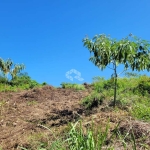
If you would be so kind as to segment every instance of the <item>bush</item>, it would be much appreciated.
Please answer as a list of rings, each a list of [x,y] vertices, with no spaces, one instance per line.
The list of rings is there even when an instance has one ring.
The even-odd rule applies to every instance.
[[[46,85],[45,81],[43,84],[40,84],[34,80],[31,79],[30,76],[26,75],[28,74],[23,74],[23,73],[19,75],[12,80],[8,81],[3,77],[0,76],[0,91],[3,92],[10,91],[14,91],[14,92],[19,90],[21,89],[25,90],[35,88],[33,87],[38,87]]]
[[[32,88],[33,88],[40,85],[39,83],[34,80],[31,79],[28,75],[22,74],[21,75],[15,78],[8,83],[12,86],[18,86],[25,87],[25,89]]]
[[[110,89],[114,89],[114,78],[110,78],[112,79],[107,80],[104,85],[104,89],[109,90]],[[117,86],[118,88],[118,84],[117,82]]]
[[[147,92],[148,93],[150,94],[150,78],[146,76],[143,76],[139,77],[139,79],[138,86],[135,88],[135,92],[137,89],[138,92],[144,96]]]
[[[83,106],[85,106],[87,110],[88,109],[92,109],[94,107],[99,107],[97,106],[102,104],[104,99],[105,99],[105,96],[103,95],[98,94],[100,93],[94,92],[92,94],[84,98],[82,101]]]
[[[112,78],[108,80],[106,80],[102,77],[94,77],[93,80],[94,81],[92,85],[94,86],[94,90],[98,92],[102,92],[103,90],[107,90],[115,88],[114,87],[114,78]]]
[[[94,86],[94,90],[97,92],[102,92],[103,89],[104,91],[104,85],[106,84],[106,80],[102,77],[103,78],[99,77],[94,77],[93,80],[94,81],[92,85]]]
[[[5,84],[7,84],[7,79],[4,77],[0,75],[0,83]]]
[[[42,83],[43,86],[48,84],[45,82]]]

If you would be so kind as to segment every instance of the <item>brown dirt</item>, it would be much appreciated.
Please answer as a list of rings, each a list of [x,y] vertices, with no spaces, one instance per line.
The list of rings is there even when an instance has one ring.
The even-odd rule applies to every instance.
[[[0,100],[1,104],[0,106],[1,110],[0,115],[0,132],[1,130],[0,139],[0,146],[2,145],[4,150],[7,149],[15,149],[18,145],[22,145],[24,135],[39,131],[40,130],[38,124],[46,125],[50,127],[55,126],[59,127],[60,126],[66,124],[71,121],[75,121],[77,119],[81,116],[83,112],[83,108],[79,105],[80,100],[84,97],[88,95],[88,91],[76,91],[72,89],[63,89],[59,88],[57,89],[51,86],[44,86],[44,87],[21,92],[13,93],[0,93]]]
[[[136,138],[139,138],[143,133],[148,135],[149,128],[150,124],[145,124],[140,122],[136,122],[127,115],[129,114],[122,111],[114,112],[111,108],[107,108],[107,111],[101,111],[106,109],[99,108],[93,109],[93,113],[89,112],[88,116],[87,113],[83,107],[80,104],[81,99],[88,95],[91,91],[88,85],[86,83],[87,90],[82,91],[78,91],[71,89],[67,89],[57,88],[57,89],[51,86],[45,86],[41,88],[34,89],[26,91],[16,92],[8,92],[4,93],[4,92],[0,93],[0,146],[5,150],[15,150],[19,146],[30,148],[29,137],[36,135],[36,139],[39,137],[35,134],[44,134],[52,140],[52,133],[45,129],[44,126],[51,128],[55,127],[57,131],[57,134],[59,134],[60,127],[65,126],[69,122],[78,120],[80,117],[84,122],[84,127],[89,126],[87,125],[91,123],[92,119],[97,125],[102,124],[100,125],[106,124],[108,119],[110,120],[111,126],[110,130],[113,130],[116,125],[119,121],[124,120],[119,129],[122,134],[128,130],[129,126],[129,122],[126,121],[130,119],[130,126],[131,124],[136,134]],[[147,144],[150,144],[150,136],[148,136]],[[44,142],[45,138],[42,139]]]

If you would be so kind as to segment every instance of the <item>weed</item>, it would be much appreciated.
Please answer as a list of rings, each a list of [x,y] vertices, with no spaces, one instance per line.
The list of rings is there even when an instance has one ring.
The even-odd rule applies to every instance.
[[[80,121],[79,124],[79,128],[77,128],[78,122],[74,124],[71,124],[71,129],[69,133],[69,135],[66,141],[67,141],[68,147],[71,150],[77,150],[81,149],[86,150],[86,149],[95,150],[101,150],[102,148],[105,144],[107,137],[108,133],[109,125],[107,125],[104,132],[102,132],[102,130],[98,129],[100,130],[95,130],[95,128],[93,125],[91,129],[87,129],[85,134],[84,131],[82,127],[82,123]]]

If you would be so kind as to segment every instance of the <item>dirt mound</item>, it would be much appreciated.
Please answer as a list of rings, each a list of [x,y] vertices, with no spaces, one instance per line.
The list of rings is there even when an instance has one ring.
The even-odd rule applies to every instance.
[[[20,96],[21,99],[23,100],[27,100],[34,99],[38,101],[39,100],[45,100],[46,97],[51,96],[51,93],[56,89],[54,87],[50,86],[43,86],[45,87],[33,89],[24,93],[21,95]]]
[[[148,136],[148,134],[150,138],[150,125],[149,123],[145,123],[140,121],[131,121],[129,122],[125,122],[121,124],[119,130],[121,133],[122,134],[130,133],[131,134],[133,132],[136,139],[137,139],[143,136]]]
[[[120,127],[119,128],[120,133],[123,135],[130,134],[128,135],[133,135],[135,139],[136,140],[140,138],[143,138],[143,140],[146,140],[143,142],[146,144],[150,146],[150,125],[149,123],[145,123],[141,121],[127,121],[129,122],[125,122],[121,123]],[[144,139],[145,136],[146,138],[147,139]]]

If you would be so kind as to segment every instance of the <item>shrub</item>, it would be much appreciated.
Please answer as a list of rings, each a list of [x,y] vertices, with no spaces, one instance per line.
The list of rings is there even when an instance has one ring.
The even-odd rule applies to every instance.
[[[18,86],[16,87],[20,86],[24,89],[34,88],[35,87],[41,85],[39,83],[34,80],[31,79],[30,76],[29,76],[25,74],[21,74],[21,75],[15,78],[8,83],[12,86]]]
[[[139,77],[138,87],[137,85],[136,90],[138,90],[138,92],[144,96],[147,92],[148,93],[150,94],[150,78],[146,76],[143,76]]]
[[[0,76],[0,83],[5,84],[7,84],[7,79],[1,75]]]
[[[107,90],[115,88],[114,87],[114,78],[113,78],[106,80],[102,77],[94,77],[93,80],[94,81],[92,85],[94,86],[94,90],[98,92],[102,92],[103,90]],[[117,85],[118,87],[118,84]]]
[[[19,90],[21,89],[25,90],[35,88],[33,87],[38,87],[46,85],[46,83],[40,84],[34,80],[31,79],[30,76],[26,75],[28,74],[23,74],[24,73],[20,74],[20,75],[16,77],[12,80],[6,82],[5,83],[6,79],[0,76],[0,90],[1,92],[12,91],[14,92]]]
[[[99,107],[97,106],[102,104],[104,99],[105,99],[105,96],[103,95],[98,94],[100,93],[94,92],[92,94],[84,98],[82,101],[83,106],[85,106],[87,110],[88,109],[92,109],[94,107]]]
[[[48,84],[45,82],[42,83],[43,86]]]
[[[94,90],[97,92],[102,92],[103,89],[104,91],[104,86],[106,82],[106,80],[102,77],[103,78],[99,77],[94,77],[93,80],[94,81],[92,85],[94,86]]]
[[[114,78],[110,78],[112,79],[107,80],[104,85],[104,89],[109,90],[110,89],[114,89]],[[117,86],[118,88],[118,84],[117,82]]]

